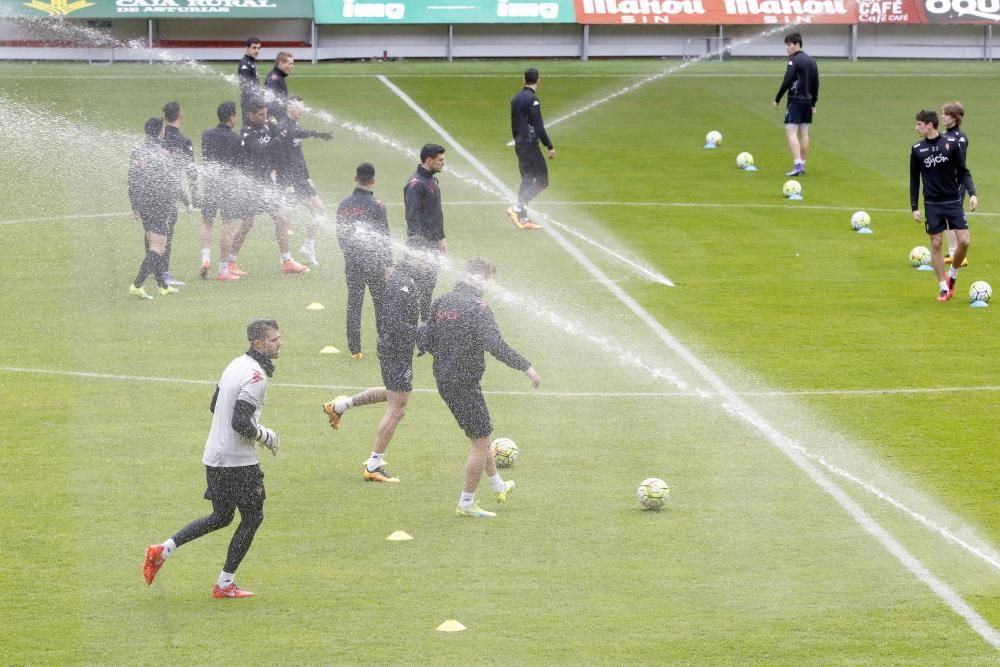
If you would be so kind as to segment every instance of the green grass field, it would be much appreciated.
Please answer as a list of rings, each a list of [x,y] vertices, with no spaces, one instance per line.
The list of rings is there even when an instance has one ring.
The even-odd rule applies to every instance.
[[[319,352],[325,345],[345,349],[343,267],[332,229],[319,238],[320,266],[303,276],[281,276],[270,221],[261,217],[240,258],[251,276],[235,285],[198,281],[198,226],[182,212],[171,270],[189,283],[178,296],[139,303],[125,293],[142,256],[141,228],[130,218],[124,184],[128,150],[140,138],[142,122],[174,98],[185,108],[184,132],[197,141],[219,102],[237,97],[226,63],[211,67],[2,64],[0,102],[0,296],[8,342],[0,348],[1,441],[6,454],[0,493],[0,664],[541,664],[977,665],[1000,663],[1000,523],[996,511],[996,308],[971,309],[963,295],[974,279],[1000,285],[997,184],[1000,93],[996,68],[982,63],[819,62],[823,78],[802,202],[780,196],[790,160],[773,98],[784,66],[779,60],[695,64],[549,128],[559,153],[537,208],[552,218],[543,232],[516,232],[483,173],[375,77],[387,76],[509,189],[518,185],[507,107],[526,62],[298,65],[288,88],[334,120],[306,116],[304,126],[334,130],[335,141],[305,144],[312,174],[329,209],[350,191],[355,165],[371,160],[396,238],[405,236],[401,192],[422,143],[444,142],[449,166],[441,176],[451,259],[487,255],[500,267],[490,301],[506,337],[542,373],[541,389],[491,359],[484,382],[497,434],[516,439],[522,456],[508,474],[518,489],[492,522],[453,517],[468,443],[434,390],[429,358],[416,359],[414,399],[386,457],[401,484],[377,487],[360,479],[382,406],[352,410],[335,433],[319,408],[333,396],[380,383],[370,303],[364,314],[365,361]],[[261,455],[267,483],[266,519],[236,579],[258,597],[241,602],[209,598],[234,526],[180,548],[149,588],[139,574],[144,550],[208,511],[201,459],[214,383],[228,361],[245,349],[244,324],[265,314],[280,321],[284,344],[263,418],[283,436],[279,456]],[[970,218],[973,246],[954,301],[938,305],[933,274],[912,270],[907,253],[929,241],[908,210],[908,157],[915,111],[961,99],[981,208]],[[541,62],[543,111],[550,121],[677,63],[651,61]],[[669,481],[673,499],[659,514],[639,510],[633,492],[650,475]],[[848,219],[857,208],[871,212],[874,235],[853,234]],[[735,155],[752,151],[759,172],[737,170]],[[635,265],[666,275],[676,287],[651,282]],[[711,128],[725,135],[719,150],[702,148]],[[464,633],[435,631],[448,618],[462,622]],[[446,266],[438,290],[448,289],[458,274]],[[305,224],[300,211],[291,248],[297,250]],[[404,543],[384,539],[398,529],[415,537]],[[483,505],[495,507],[484,483]]]

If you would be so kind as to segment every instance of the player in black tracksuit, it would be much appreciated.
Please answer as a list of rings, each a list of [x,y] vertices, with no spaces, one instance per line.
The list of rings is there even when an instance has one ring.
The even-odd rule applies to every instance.
[[[201,240],[202,259],[201,278],[206,279],[209,271],[212,228],[216,215],[220,213],[223,221],[220,239],[220,260],[216,280],[223,281],[239,280],[239,276],[228,272],[228,258],[231,251],[233,225],[240,216],[234,195],[243,161],[243,152],[240,136],[233,129],[236,118],[236,108],[234,102],[224,102],[217,107],[218,126],[202,131],[201,142],[203,179],[200,202],[202,215]]]
[[[248,103],[252,98],[260,94],[260,89],[258,75],[256,68],[256,60],[261,48],[261,41],[255,37],[251,37],[246,40],[246,52],[237,65],[237,73],[241,95],[240,99],[243,125],[247,125]]]
[[[969,232],[962,204],[962,185],[970,194],[970,209],[974,211],[978,204],[974,182],[965,164],[964,153],[955,139],[938,132],[938,117],[935,111],[921,111],[916,116],[916,131],[923,139],[912,146],[910,156],[910,203],[914,219],[920,223],[921,217],[918,204],[921,181],[924,189],[925,229],[931,240],[932,261],[939,283],[938,301],[947,301],[953,296],[959,268],[962,264],[969,246]],[[942,233],[948,229],[955,229],[957,245],[952,265],[946,276],[942,250]]]
[[[174,167],[173,159],[160,142],[162,118],[150,118],[144,125],[145,141],[131,152],[128,170],[127,190],[133,216],[142,222],[146,244],[146,252],[135,279],[129,287],[129,294],[144,299],[152,299],[142,287],[150,274],[154,275],[162,295],[177,292],[165,281],[166,268],[164,257],[168,231],[176,221],[177,213],[176,206],[181,189],[179,174]]]
[[[965,113],[964,106],[959,102],[953,102],[943,105],[940,120],[945,129],[942,133],[958,142],[967,166],[968,162],[968,151],[969,141],[968,137],[961,128]],[[944,259],[946,264],[951,264],[953,260],[953,255],[957,246],[957,241],[955,231],[950,229],[945,231],[945,239],[947,243],[947,254]],[[960,187],[960,198],[963,205],[967,193],[964,184]],[[967,256],[960,266],[965,267],[968,263]]]
[[[276,57],[275,65],[265,79],[264,87],[269,109],[269,115],[277,121],[284,119],[288,113],[286,109],[288,93],[286,78],[294,71],[294,57],[286,52],[279,52]]]
[[[247,183],[238,193],[240,217],[245,221],[234,239],[229,268],[230,272],[239,272],[238,267],[234,267],[237,255],[256,215],[267,212],[275,225],[275,235],[280,250],[282,273],[308,273],[308,268],[293,260],[288,248],[288,219],[285,211],[287,205],[271,174],[279,168],[285,149],[284,143],[288,140],[287,135],[268,122],[268,108],[263,98],[250,102],[249,125],[241,130],[241,138]]]
[[[278,183],[295,201],[303,204],[309,212],[310,219],[300,251],[307,261],[314,265],[319,265],[316,255],[315,242],[319,226],[329,222],[324,205],[311,178],[302,149],[302,142],[307,138],[317,138],[327,141],[332,140],[332,133],[328,132],[302,129],[297,122],[306,113],[302,97],[292,96],[287,99],[286,117],[277,122],[277,129],[284,138],[283,145],[284,149],[277,170]]]
[[[421,301],[420,311],[422,321],[429,321],[430,317],[433,290],[436,285],[439,256],[447,252],[447,244],[444,231],[443,212],[439,182],[435,175],[443,169],[445,148],[435,144],[425,144],[420,153],[421,163],[404,187],[405,216],[407,227],[408,245],[428,254],[429,259],[426,263],[426,268],[418,278]]]
[[[182,119],[180,105],[176,102],[170,102],[163,107],[163,128],[161,136],[161,142],[173,158],[176,171],[184,174],[188,184],[188,193],[180,188],[179,201],[185,205],[189,212],[193,209],[193,196],[197,182],[197,169],[191,140],[181,133],[180,128]],[[176,286],[184,286],[183,282],[173,277],[169,271],[174,231],[174,224],[168,230],[164,259],[167,283]]]
[[[494,264],[477,256],[467,263],[465,277],[452,291],[436,300],[433,305],[433,315],[419,346],[433,355],[433,371],[439,393],[471,442],[462,494],[456,512],[459,516],[491,517],[496,515],[481,509],[475,502],[475,494],[484,469],[500,502],[506,502],[506,495],[513,487],[513,482],[504,482],[496,470],[496,465],[489,451],[492,426],[488,409],[481,391],[480,382],[485,370],[485,351],[511,368],[524,372],[536,389],[540,381],[538,374],[528,361],[504,341],[492,312],[481,296],[485,285],[495,272]]]
[[[361,337],[361,314],[366,286],[370,292],[376,313],[376,330],[381,331],[382,303],[386,287],[386,272],[392,261],[392,250],[390,233],[385,206],[373,196],[375,169],[370,163],[363,163],[357,167],[355,179],[356,186],[352,194],[339,203],[336,216],[336,230],[339,245],[344,255],[347,288],[346,329],[350,353],[359,360],[362,354]]]
[[[545,129],[536,92],[540,76],[536,69],[530,68],[524,72],[524,88],[511,99],[511,126],[521,179],[517,201],[506,211],[512,222],[518,229],[537,229],[541,226],[531,222],[528,217],[527,204],[548,186],[548,168],[539,146],[539,141],[547,147],[549,160],[555,158],[555,149]]]
[[[789,60],[781,85],[774,99],[774,106],[777,108],[783,95],[788,92],[787,108],[784,120],[787,141],[794,161],[793,168],[785,175],[790,176],[804,175],[809,146],[809,136],[808,132],[818,100],[819,88],[819,76],[816,61],[802,50],[802,36],[795,31],[785,36],[784,41]]]

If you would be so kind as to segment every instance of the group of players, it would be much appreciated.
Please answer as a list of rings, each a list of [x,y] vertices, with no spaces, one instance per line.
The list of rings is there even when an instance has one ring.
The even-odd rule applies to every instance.
[[[911,147],[910,166],[910,203],[914,220],[923,223],[930,239],[932,262],[939,288],[937,302],[945,302],[953,297],[960,268],[968,265],[966,256],[970,245],[968,224],[964,211],[965,194],[969,194],[970,210],[975,211],[978,204],[974,182],[966,164],[968,137],[961,128],[965,113],[963,105],[957,101],[944,104],[940,116],[934,111],[922,110],[915,117],[915,130],[921,139]],[[784,122],[787,141],[793,160],[793,167],[785,176],[805,176],[809,142],[809,128],[815,112],[819,93],[819,73],[814,59],[802,50],[802,36],[793,31],[783,38],[789,58],[784,78],[774,99],[776,109],[784,93],[788,93]],[[924,216],[919,209],[919,196],[922,181],[924,192]]]
[[[351,397],[340,396],[322,406],[331,426],[337,430],[347,409],[384,402],[388,405],[376,431],[373,449],[361,472],[364,481],[399,482],[385,469],[384,453],[407,409],[412,386],[414,354],[431,353],[436,389],[470,442],[456,516],[490,519],[497,514],[480,507],[475,494],[485,472],[498,503],[505,503],[516,484],[501,477],[490,451],[492,422],[480,385],[487,351],[507,366],[523,372],[537,389],[541,378],[530,362],[504,341],[494,316],[481,296],[497,268],[483,256],[470,259],[459,282],[450,292],[432,301],[441,256],[448,252],[438,174],[444,168],[445,148],[433,143],[421,148],[419,165],[404,187],[407,247],[395,267],[385,206],[373,197],[375,167],[366,161],[357,167],[354,192],[339,204],[336,218],[338,242],[344,254],[348,288],[347,333],[351,356],[362,360],[360,317],[366,288],[375,304],[378,355],[384,387],[371,387]],[[239,136],[234,132],[235,104],[226,102],[218,107],[219,125],[203,133],[203,277],[207,275],[211,224],[217,212],[223,216],[222,254],[216,278],[222,282],[240,279],[235,257],[257,214],[269,212],[275,224],[285,273],[307,271],[287,254],[286,194],[296,193],[320,219],[323,210],[298,147],[302,137],[330,135],[298,129],[301,99],[287,96],[284,80],[294,66],[290,54],[280,54],[264,86],[275,93],[268,98],[257,93],[255,61],[261,42],[251,38],[239,66],[245,126]],[[278,434],[259,421],[282,340],[277,321],[257,318],[246,328],[250,347],[224,370],[211,402],[212,422],[202,458],[213,513],[193,521],[164,542],[147,547],[142,573],[148,585],[177,547],[231,524],[238,508],[241,517],[211,596],[218,598],[241,598],[255,595],[237,586],[233,578],[263,520],[264,485],[255,443],[277,454]],[[169,273],[169,247],[178,201],[193,204],[181,188],[181,174],[194,172],[192,144],[179,133],[179,106],[176,138],[167,143],[163,130],[167,117],[147,121],[146,142],[134,151],[129,172],[129,193],[135,214],[147,230],[148,251],[130,293],[148,298],[141,284],[152,273],[164,295],[178,291]],[[556,155],[542,123],[537,96],[538,72],[531,68],[524,73],[525,88],[512,101],[512,126],[522,179],[518,200],[507,212],[514,226],[524,230],[541,228],[528,217],[527,203],[547,186],[547,168],[538,143],[544,143],[551,159]],[[313,246],[303,246],[303,253],[315,263]]]

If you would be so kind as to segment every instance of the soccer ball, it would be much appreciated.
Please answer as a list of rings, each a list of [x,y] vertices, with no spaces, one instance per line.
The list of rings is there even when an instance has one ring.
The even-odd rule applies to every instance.
[[[491,450],[490,450],[495,462],[498,467],[510,467],[517,459],[519,455],[519,449],[515,442],[509,438],[501,437],[492,441]]]
[[[870,227],[871,219],[868,213],[864,211],[856,211],[851,218],[851,225],[853,229],[857,231],[866,228]]]
[[[970,301],[974,302],[978,301],[986,303],[990,301],[992,294],[992,289],[988,282],[982,281],[976,281],[970,285],[969,292]]]
[[[800,195],[802,190],[801,184],[795,180],[788,180],[783,185],[782,191],[785,197],[790,197],[796,195]]]
[[[921,246],[916,246],[910,251],[909,260],[912,266],[917,267],[930,264],[931,260],[931,252],[927,247]]]
[[[752,155],[748,152],[742,152],[737,155],[736,159],[736,163],[739,168],[744,169],[750,166],[754,166],[754,159]]]
[[[723,138],[720,132],[714,130],[707,133],[706,138],[706,142],[710,144],[719,145],[721,144]]]
[[[670,491],[666,482],[656,477],[643,480],[638,487],[636,495],[639,503],[643,509],[652,510],[656,511],[662,508],[670,496]]]

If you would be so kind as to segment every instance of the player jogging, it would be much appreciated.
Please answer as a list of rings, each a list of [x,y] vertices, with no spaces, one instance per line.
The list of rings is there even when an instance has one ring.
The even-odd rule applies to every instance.
[[[425,322],[430,318],[433,289],[436,287],[439,257],[447,253],[447,243],[444,230],[444,220],[439,182],[435,175],[443,170],[445,161],[445,148],[436,144],[425,144],[420,151],[420,163],[404,187],[405,216],[407,227],[408,245],[428,254],[430,259],[425,264],[425,270],[418,276],[417,284],[420,294],[420,319]]]
[[[510,105],[511,109],[511,126],[521,179],[517,201],[506,212],[515,226],[521,230],[540,229],[541,225],[531,222],[528,216],[527,204],[548,186],[548,167],[540,149],[539,142],[545,145],[548,150],[548,159],[554,159],[556,154],[553,144],[546,131],[540,110],[541,104],[536,94],[539,81],[538,69],[529,68],[524,73],[522,90],[512,98]]]
[[[190,523],[166,541],[147,548],[143,569],[144,580],[150,586],[165,561],[180,546],[229,525],[237,509],[240,513],[240,522],[230,542],[224,566],[212,591],[212,598],[240,598],[254,596],[252,592],[239,589],[234,580],[236,571],[251,546],[255,534],[264,519],[263,509],[265,491],[255,443],[267,448],[276,456],[279,444],[277,433],[260,424],[260,414],[266,399],[267,384],[274,371],[273,360],[279,356],[281,341],[277,321],[270,319],[256,319],[246,328],[250,347],[246,353],[234,359],[225,369],[217,386],[210,405],[213,416],[202,460],[206,468],[207,489],[204,497],[212,502],[213,513]]]
[[[217,281],[236,281],[240,276],[229,272],[228,267],[235,227],[239,213],[235,208],[233,179],[239,175],[242,158],[242,149],[240,137],[233,129],[236,117],[236,108],[234,102],[224,102],[217,107],[218,126],[202,131],[201,144],[203,163],[202,195],[200,200],[202,217],[201,234],[201,278],[207,279],[210,265],[212,229],[217,213],[222,215],[222,228],[220,236],[220,259],[216,276]]]
[[[804,175],[809,146],[809,128],[816,110],[819,90],[819,76],[816,61],[802,50],[802,36],[794,31],[785,36],[784,43],[789,59],[783,80],[774,100],[774,107],[778,108],[783,95],[788,92],[787,105],[784,120],[787,142],[794,161],[793,167],[785,176],[799,176]]]
[[[918,204],[921,180],[924,188],[925,229],[931,240],[932,263],[939,283],[938,302],[947,301],[953,296],[958,273],[970,244],[968,226],[962,206],[961,189],[963,184],[970,196],[970,210],[974,211],[978,204],[975,187],[971,174],[966,167],[963,153],[956,140],[938,132],[939,119],[936,112],[923,110],[916,114],[915,130],[922,139],[912,146],[910,157],[910,202],[914,220],[920,223],[922,219]],[[942,252],[942,233],[948,229],[955,229],[957,243],[952,265],[946,273]]]
[[[255,37],[248,37],[245,43],[246,48],[245,53],[237,65],[237,73],[241,97],[240,96],[243,125],[247,125],[248,105],[249,101],[260,94],[259,80],[256,68],[256,59],[261,49],[261,40]]]
[[[482,509],[474,498],[484,470],[500,503],[505,503],[515,485],[513,480],[503,480],[490,453],[490,435],[493,429],[488,409],[479,384],[485,370],[485,350],[509,367],[524,372],[535,389],[540,385],[540,377],[528,361],[504,341],[491,310],[482,297],[486,284],[496,272],[495,265],[481,257],[474,257],[467,262],[463,279],[450,292],[436,300],[433,306],[433,318],[428,326],[421,346],[434,356],[433,371],[439,393],[470,441],[470,448],[466,463],[464,482],[456,512],[459,517],[493,518],[497,514]]]
[[[289,52],[279,52],[276,56],[275,65],[265,79],[264,88],[268,103],[270,116],[277,121],[283,120],[287,114],[286,108],[288,95],[286,78],[291,75],[294,69],[294,57]]]

